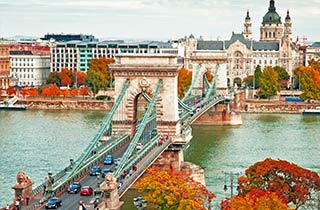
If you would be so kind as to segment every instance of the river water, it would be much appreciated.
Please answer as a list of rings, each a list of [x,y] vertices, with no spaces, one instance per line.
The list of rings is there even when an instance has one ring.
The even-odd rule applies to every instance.
[[[319,163],[320,157],[320,116],[310,116],[282,114],[243,114],[243,125],[235,127],[223,126],[193,126],[193,133],[194,137],[185,153],[185,160],[196,163],[205,169],[207,187],[218,196],[215,203],[231,194],[230,187],[226,192],[222,189],[224,184],[230,185],[231,173],[244,173],[245,169],[257,161],[270,157],[277,159],[284,159],[320,173],[320,167]],[[29,110],[24,112],[0,111],[0,207],[12,202],[13,192],[11,188],[15,183],[16,175],[19,170],[24,170],[38,186],[43,181],[49,171],[56,172],[68,165],[70,157],[76,159],[83,151],[98,130],[101,121],[106,113],[101,111],[33,111]],[[124,209],[132,209],[132,197],[135,193],[129,194],[123,198],[126,202]],[[225,178],[224,172],[229,173]]]

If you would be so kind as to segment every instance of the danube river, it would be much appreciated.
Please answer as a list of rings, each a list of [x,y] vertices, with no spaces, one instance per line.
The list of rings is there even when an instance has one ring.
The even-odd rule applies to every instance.
[[[185,153],[185,160],[196,163],[205,169],[207,187],[218,196],[215,202],[230,195],[230,187],[226,192],[222,189],[225,182],[224,172],[230,173],[244,173],[245,169],[257,161],[270,157],[277,159],[284,159],[320,173],[320,167],[319,163],[320,157],[320,116],[310,116],[281,114],[243,114],[243,125],[235,127],[223,126],[193,126],[193,133],[194,137]],[[98,129],[101,121],[104,117],[105,112],[97,111],[33,111],[29,110],[24,112],[0,111],[0,207],[12,202],[13,194],[11,187],[15,184],[16,174],[19,170],[24,170],[38,186],[44,180],[48,171],[57,172],[69,164],[69,159],[76,159],[83,151]],[[132,209],[129,204],[133,195],[128,195],[124,198],[127,204],[125,209]],[[230,185],[230,177],[228,174],[225,184]]]

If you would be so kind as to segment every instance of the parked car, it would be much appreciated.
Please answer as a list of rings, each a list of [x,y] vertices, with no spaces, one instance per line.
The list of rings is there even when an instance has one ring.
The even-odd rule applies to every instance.
[[[81,186],[80,182],[75,182],[69,186],[68,189],[68,193],[75,193],[75,194],[79,192],[81,188]]]
[[[55,209],[61,206],[62,204],[62,200],[60,198],[54,197],[52,198],[46,203],[45,208],[48,209]]]
[[[101,168],[98,166],[96,166],[92,168],[90,172],[90,176],[96,176],[101,173]]]
[[[137,150],[141,150],[143,146],[142,143],[137,143],[136,148]]]
[[[107,155],[104,161],[104,164],[107,165],[112,165],[114,163],[114,159],[112,155]]]
[[[110,173],[114,172],[110,169],[107,168],[103,170],[102,173],[102,175],[103,179],[106,175],[106,174],[110,172]]]
[[[92,195],[93,191],[93,189],[89,186],[84,186],[81,188],[80,195],[88,195],[88,196]]]

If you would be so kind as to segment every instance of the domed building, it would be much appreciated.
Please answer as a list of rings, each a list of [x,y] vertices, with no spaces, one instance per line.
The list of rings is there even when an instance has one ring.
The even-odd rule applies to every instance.
[[[244,24],[244,31],[241,33],[232,33],[230,40],[210,40],[196,39],[192,34],[192,37],[187,39],[185,45],[185,67],[194,71],[201,66],[202,70],[201,73],[208,70],[214,72],[218,63],[220,71],[226,71],[228,81],[230,86],[237,84],[238,87],[243,85],[243,79],[254,74],[254,71],[258,65],[263,69],[268,66],[280,66],[286,69],[289,75],[292,76],[293,64],[293,57],[292,59],[293,50],[291,42],[292,27],[291,18],[288,10],[284,23],[282,23],[280,15],[276,11],[275,2],[274,0],[270,0],[269,7],[267,13],[263,16],[260,28],[260,40],[256,41],[252,39],[252,24],[249,11],[247,11]]]

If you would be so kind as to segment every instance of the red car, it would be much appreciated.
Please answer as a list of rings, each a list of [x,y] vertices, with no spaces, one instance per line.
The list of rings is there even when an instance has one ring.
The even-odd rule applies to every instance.
[[[80,195],[88,195],[88,196],[92,195],[93,189],[89,186],[83,186],[80,191]]]

